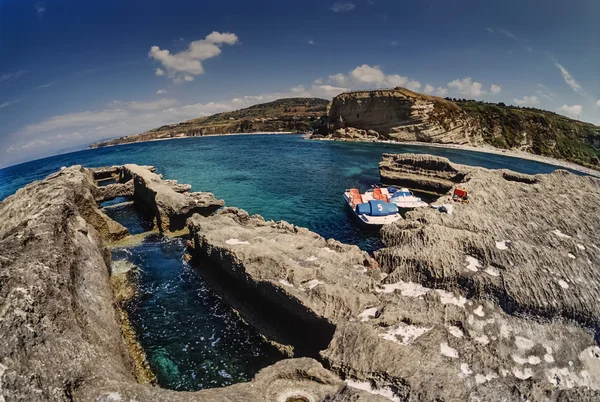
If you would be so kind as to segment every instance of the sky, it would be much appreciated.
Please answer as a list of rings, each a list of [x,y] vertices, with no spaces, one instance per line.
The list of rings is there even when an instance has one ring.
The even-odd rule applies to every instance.
[[[541,108],[600,125],[600,0],[512,0],[494,1],[468,0],[441,1],[367,0],[331,1],[256,0],[252,1],[114,0],[92,1],[70,0],[0,0],[0,168],[34,159],[84,148],[98,140],[138,133],[163,125],[244,107],[284,97],[313,96],[329,98],[347,90],[403,86],[424,93]]]

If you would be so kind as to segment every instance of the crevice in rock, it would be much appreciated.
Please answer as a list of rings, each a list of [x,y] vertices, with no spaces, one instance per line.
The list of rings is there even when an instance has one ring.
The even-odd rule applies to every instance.
[[[287,350],[294,357],[311,357],[321,362],[319,352],[327,348],[333,337],[336,327],[326,319],[318,316],[311,310],[300,303],[297,299],[284,293],[279,287],[267,282],[256,283],[248,276],[244,281],[229,274],[227,269],[223,269],[205,254],[194,253],[190,261],[213,291],[219,295],[227,304],[240,313],[241,318],[245,320],[269,340],[277,344],[281,350]]]

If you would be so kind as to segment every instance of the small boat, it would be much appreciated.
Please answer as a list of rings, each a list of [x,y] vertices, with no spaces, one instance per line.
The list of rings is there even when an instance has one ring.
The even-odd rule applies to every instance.
[[[397,221],[402,218],[398,211],[398,207],[394,204],[387,202],[386,197],[379,191],[375,191],[380,189],[375,189],[366,193],[361,195],[358,189],[349,189],[344,192],[344,198],[351,211],[362,223],[371,226],[379,226],[389,224]]]
[[[388,195],[390,203],[394,203],[401,209],[412,209],[416,208],[427,207],[428,205],[427,203],[421,200],[421,198],[415,196],[410,190],[406,188],[402,188],[398,189],[394,187],[388,187],[381,190],[384,194]]]

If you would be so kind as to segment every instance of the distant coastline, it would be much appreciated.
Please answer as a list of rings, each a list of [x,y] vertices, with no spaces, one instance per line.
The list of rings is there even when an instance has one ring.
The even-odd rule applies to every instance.
[[[386,140],[372,140],[368,141],[346,141],[349,142],[379,143],[403,145],[409,145],[460,150],[500,155],[539,162],[570,169],[576,171],[595,177],[600,178],[600,171],[570,162],[549,157],[542,156],[521,151],[500,149],[485,145],[483,146],[476,146],[456,144],[426,143],[427,142],[410,141],[402,142]],[[328,138],[316,138],[312,140],[329,141],[339,141],[339,140]]]
[[[299,135],[302,133],[288,132],[253,132],[251,133],[230,133],[208,134],[200,136],[181,136],[166,138],[161,138],[145,140],[128,142],[121,143],[115,144],[104,145],[100,147],[94,147],[88,146],[88,149],[96,149],[133,144],[140,143],[152,142],[173,140],[189,138],[215,137],[226,136],[236,136],[259,135],[278,135],[276,134],[288,135],[295,134]]]

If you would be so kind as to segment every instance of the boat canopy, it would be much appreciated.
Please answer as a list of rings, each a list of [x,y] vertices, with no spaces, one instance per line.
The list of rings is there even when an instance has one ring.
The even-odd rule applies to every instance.
[[[379,216],[384,216],[393,215],[398,213],[398,205],[388,203],[384,201],[378,200],[372,200],[367,203],[358,204],[356,208],[356,213],[360,215]]]

